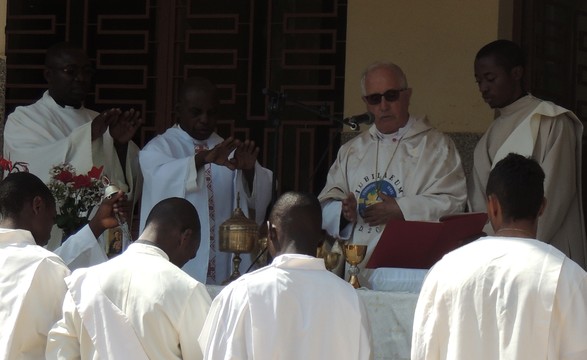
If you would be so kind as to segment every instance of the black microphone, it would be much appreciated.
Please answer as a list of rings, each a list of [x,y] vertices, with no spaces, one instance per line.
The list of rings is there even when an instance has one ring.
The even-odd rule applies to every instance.
[[[344,119],[343,123],[347,124],[353,131],[359,130],[359,124],[363,123],[367,124],[371,124],[375,121],[373,114],[369,112],[366,112],[366,113],[349,117]]]

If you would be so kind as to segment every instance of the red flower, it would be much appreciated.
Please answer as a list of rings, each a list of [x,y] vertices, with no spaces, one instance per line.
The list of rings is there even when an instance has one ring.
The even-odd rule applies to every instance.
[[[103,166],[99,167],[99,168],[94,166],[88,173],[87,176],[94,179],[99,179],[100,174],[101,175],[103,168]]]
[[[11,172],[12,170],[12,163],[11,161],[4,158],[0,157],[0,168],[2,171],[6,171]]]
[[[68,183],[72,181],[74,175],[70,172],[66,170],[64,170],[59,173],[55,175],[55,179],[63,183]]]
[[[78,175],[72,178],[73,184],[74,189],[87,188],[91,187],[91,179],[89,176],[85,175]]]

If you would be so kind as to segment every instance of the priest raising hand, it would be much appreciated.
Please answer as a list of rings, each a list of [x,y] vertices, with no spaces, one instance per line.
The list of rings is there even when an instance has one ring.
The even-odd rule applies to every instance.
[[[109,128],[110,134],[115,141],[115,143],[120,145],[129,143],[135,134],[139,127],[143,124],[143,120],[140,115],[141,113],[132,109],[123,112],[119,109],[116,109],[118,114],[113,120],[110,124]]]
[[[209,150],[200,150],[196,149],[195,159],[196,165],[196,169],[200,170],[199,169],[206,164],[215,164],[220,166],[224,166],[232,170],[236,168],[233,162],[229,158],[230,154],[240,145],[240,141],[231,137],[229,137]]]
[[[232,161],[235,166],[235,168],[243,170],[249,189],[251,189],[253,184],[255,166],[260,149],[256,147],[254,141],[246,139],[235,151],[234,157]]]
[[[92,120],[91,125],[91,136],[92,142],[102,137],[108,128],[114,121],[118,116],[121,110],[117,109],[112,109],[105,111],[98,115]]]
[[[228,277],[231,271],[231,254],[219,251],[218,230],[220,225],[231,216],[233,209],[237,205],[248,215],[259,224],[265,219],[265,211],[271,199],[272,172],[260,165],[257,161],[259,150],[252,141],[247,140],[243,142],[232,137],[224,139],[215,132],[218,112],[220,103],[216,86],[205,78],[192,78],[185,81],[180,90],[176,109],[177,123],[149,142],[140,153],[139,158],[144,178],[144,188],[141,206],[141,230],[151,208],[161,200],[170,197],[182,197],[191,202],[197,209],[202,225],[202,234],[200,248],[195,259],[190,260],[184,267],[185,271],[199,281],[211,284],[219,284]],[[251,264],[251,258],[243,256],[241,267],[246,268]],[[237,193],[242,201],[236,205]]]
[[[140,171],[136,159],[140,149],[130,140],[141,122],[138,118],[138,112],[122,112],[118,109],[111,109],[101,113],[89,109],[84,106],[84,101],[91,87],[94,70],[88,57],[81,48],[69,43],[59,43],[47,49],[43,73],[49,88],[38,101],[31,105],[18,107],[7,119],[4,132],[4,156],[11,159],[28,163],[30,172],[36,175],[45,183],[49,183],[51,166],[62,163],[71,164],[79,174],[85,174],[94,166],[98,167],[103,166],[103,174],[126,193],[130,201],[136,200],[137,186]],[[48,246],[52,250],[61,243],[61,237],[53,236]]]

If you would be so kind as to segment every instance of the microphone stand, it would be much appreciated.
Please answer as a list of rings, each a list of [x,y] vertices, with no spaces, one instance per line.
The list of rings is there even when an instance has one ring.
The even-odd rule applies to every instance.
[[[281,121],[280,116],[286,103],[286,94],[273,91],[266,88],[262,90],[264,95],[268,96],[269,100],[267,108],[269,115],[270,123],[274,130],[274,139],[272,157],[272,169],[273,167],[272,186],[271,190],[272,194],[268,212],[272,208],[277,198],[277,181],[278,163],[279,133],[281,125]]]
[[[295,100],[288,97],[286,93],[278,92],[265,88],[263,90],[263,94],[269,97],[268,109],[270,122],[274,129],[274,142],[272,163],[273,167],[273,176],[271,208],[277,199],[277,182],[278,160],[278,154],[279,132],[281,124],[280,115],[286,105],[292,105],[296,107],[318,116],[318,117],[328,119],[339,124],[341,128],[344,122],[341,118],[328,114],[326,105],[322,105],[317,109]],[[314,177],[318,169],[321,165],[325,158],[328,148],[323,153],[309,180],[311,181]]]
[[[273,206],[277,199],[277,184],[278,162],[278,155],[281,121],[280,117],[286,105],[292,105],[314,114],[320,117],[329,119],[340,125],[341,128],[344,123],[343,120],[330,114],[326,114],[327,110],[326,105],[323,105],[318,109],[289,98],[284,92],[277,92],[266,88],[262,90],[264,95],[268,97],[268,103],[267,108],[269,115],[269,121],[274,130],[274,138],[272,160],[271,160],[273,172],[272,183],[272,196],[268,212]],[[258,255],[251,264],[245,273],[249,272],[267,250],[266,246]],[[313,178],[317,170],[325,158],[328,147],[321,157],[318,164],[313,173],[310,179]]]

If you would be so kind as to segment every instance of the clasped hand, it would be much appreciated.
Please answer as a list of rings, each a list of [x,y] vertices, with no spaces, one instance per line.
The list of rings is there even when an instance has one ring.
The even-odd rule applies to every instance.
[[[381,201],[367,207],[364,212],[363,219],[369,226],[374,226],[386,224],[390,219],[399,219],[403,220],[404,218],[403,214],[395,198],[379,192],[378,195]],[[353,193],[350,193],[346,199],[342,200],[342,215],[348,222],[355,223],[357,220],[357,201]]]

